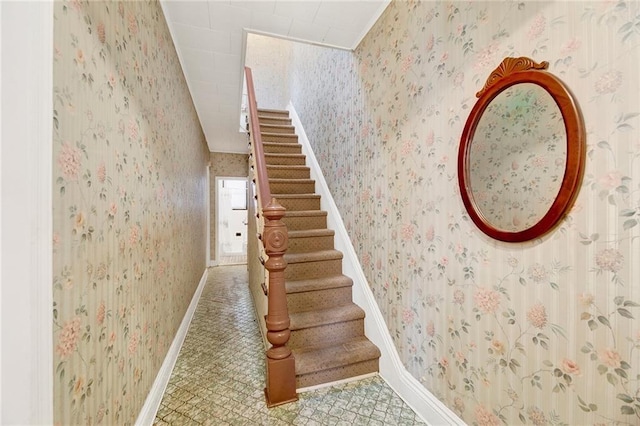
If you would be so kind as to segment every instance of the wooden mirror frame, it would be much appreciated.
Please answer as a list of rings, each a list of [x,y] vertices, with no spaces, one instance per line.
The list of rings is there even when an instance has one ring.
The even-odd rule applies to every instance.
[[[557,225],[572,206],[577,196],[584,172],[586,148],[586,133],[581,112],[572,94],[562,81],[550,73],[545,71],[548,67],[548,62],[537,63],[526,57],[513,58],[507,57],[490,75],[483,89],[476,94],[478,98],[466,122],[461,139],[458,158],[458,176],[460,191],[464,204],[472,220],[481,231],[493,238],[507,242],[523,242],[543,236]],[[566,133],[566,163],[564,175],[558,194],[546,213],[535,225],[521,231],[512,232],[499,229],[490,222],[476,206],[470,186],[469,154],[476,128],[485,110],[494,98],[509,87],[520,83],[532,83],[540,86],[548,92],[555,101],[561,112],[564,121]]]

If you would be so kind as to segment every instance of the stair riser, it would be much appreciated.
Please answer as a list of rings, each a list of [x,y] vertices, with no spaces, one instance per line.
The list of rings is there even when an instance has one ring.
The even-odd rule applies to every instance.
[[[320,198],[279,198],[278,201],[286,210],[295,211],[316,210],[320,210]]]
[[[327,220],[326,216],[316,216],[294,217],[287,217],[285,216],[283,220],[289,230],[298,230],[319,229],[323,229],[327,228]],[[291,246],[291,239],[290,244]]]
[[[291,121],[293,121],[289,118],[285,118],[267,117],[259,117],[259,120],[260,124],[265,124],[286,125],[291,125]]]
[[[315,194],[315,182],[290,183],[272,182],[270,184],[270,189],[272,194]]]
[[[262,134],[261,140],[264,142],[289,143],[294,144],[298,144],[298,136],[289,134]]]
[[[304,388],[321,384],[332,382],[349,378],[377,372],[379,371],[378,364],[378,359],[353,364],[343,367],[336,368],[296,377],[296,385],[297,389]]]
[[[276,156],[265,154],[266,165],[305,165],[305,157],[290,157]]]
[[[281,169],[271,168],[267,170],[268,178],[293,179],[310,179],[310,173],[309,169]]]
[[[334,249],[334,235],[328,236],[319,236],[296,238],[289,238],[289,243],[287,253],[305,253],[320,250],[325,250]]]
[[[291,335],[287,345],[292,349],[309,346],[316,346],[320,344],[324,346],[336,345],[348,341],[353,338],[364,335],[364,319],[347,321],[302,329],[300,330],[291,330]]]
[[[297,293],[289,293],[287,296],[287,302],[289,313],[304,312],[316,309],[326,309],[352,300],[352,286],[340,287],[321,290],[301,292]]]
[[[295,132],[295,127],[291,126],[280,126],[268,125],[264,125],[260,122],[260,132],[276,133],[281,134],[294,134]]]
[[[342,259],[338,259],[336,260],[325,260],[313,262],[290,263],[285,270],[285,280],[298,280],[316,278],[329,275],[336,275],[342,273]]]
[[[296,154],[301,154],[303,148],[298,144],[290,144],[286,144],[274,145],[264,145],[264,153],[275,153]]]

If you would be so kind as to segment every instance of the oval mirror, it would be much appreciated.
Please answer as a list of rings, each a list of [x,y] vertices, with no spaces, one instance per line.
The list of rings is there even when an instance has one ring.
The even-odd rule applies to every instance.
[[[490,76],[482,90],[476,94],[478,99],[467,120],[461,140],[458,162],[458,175],[462,199],[472,220],[486,234],[501,241],[517,242],[530,240],[543,235],[554,227],[570,208],[575,200],[583,174],[585,158],[585,133],[582,115],[570,91],[558,78],[545,71],[548,67],[547,61],[539,64],[530,59],[523,58],[506,58]]]

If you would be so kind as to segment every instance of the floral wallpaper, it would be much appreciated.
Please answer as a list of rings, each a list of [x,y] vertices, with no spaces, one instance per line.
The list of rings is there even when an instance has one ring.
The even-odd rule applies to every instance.
[[[245,58],[245,65],[252,69],[252,73],[257,103],[259,108],[279,109],[285,110],[291,96],[288,91],[289,65],[291,58],[292,43],[288,40],[250,33],[247,36],[247,42]]]
[[[640,78],[637,71],[640,60],[640,2],[606,1],[562,2],[393,1],[355,52],[334,51],[315,46],[296,45],[293,49],[290,93],[326,177],[368,279],[405,366],[426,387],[470,425],[518,424],[636,424],[640,423],[640,232],[640,137]],[[562,224],[544,238],[527,243],[505,243],[487,238],[469,219],[458,192],[457,154],[464,123],[487,76],[507,56],[525,56],[550,62],[549,71],[560,77],[575,94],[584,116],[589,139],[585,177],[576,203]]]
[[[567,147],[567,135],[560,109],[548,92],[540,86],[529,83],[520,83],[505,90],[495,97],[484,110],[475,130],[469,150],[470,192],[480,213],[497,229],[513,232],[523,231],[533,226],[542,219],[553,203],[560,190],[565,170]]]
[[[210,218],[210,260],[216,260],[216,228],[217,220],[215,199],[216,201],[216,177],[248,177],[249,172],[248,165],[248,154],[238,154],[210,152],[210,182],[209,186],[211,207],[209,212]]]
[[[57,2],[54,7],[53,203],[54,381],[55,424],[134,424],[205,268],[206,190],[206,170],[208,151],[159,2]]]

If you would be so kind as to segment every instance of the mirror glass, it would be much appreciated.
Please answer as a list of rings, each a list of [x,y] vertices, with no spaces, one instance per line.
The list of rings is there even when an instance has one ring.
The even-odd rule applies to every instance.
[[[573,95],[562,81],[547,71],[548,62],[538,63],[526,57],[513,58],[508,57],[490,74],[483,88],[476,94],[478,100],[470,112],[461,137],[458,159],[458,178],[461,197],[470,218],[479,229],[490,237],[507,242],[521,242],[538,238],[553,229],[570,209],[576,199],[584,171],[586,147],[586,134],[582,115]]]
[[[567,149],[567,137],[563,118],[560,109],[550,94],[542,87],[533,83],[521,83],[510,86],[499,94],[488,104],[479,121],[473,136],[469,151],[470,188],[472,197],[480,214],[496,228],[503,231],[518,232],[530,228],[542,219],[557,197],[565,171]]]

